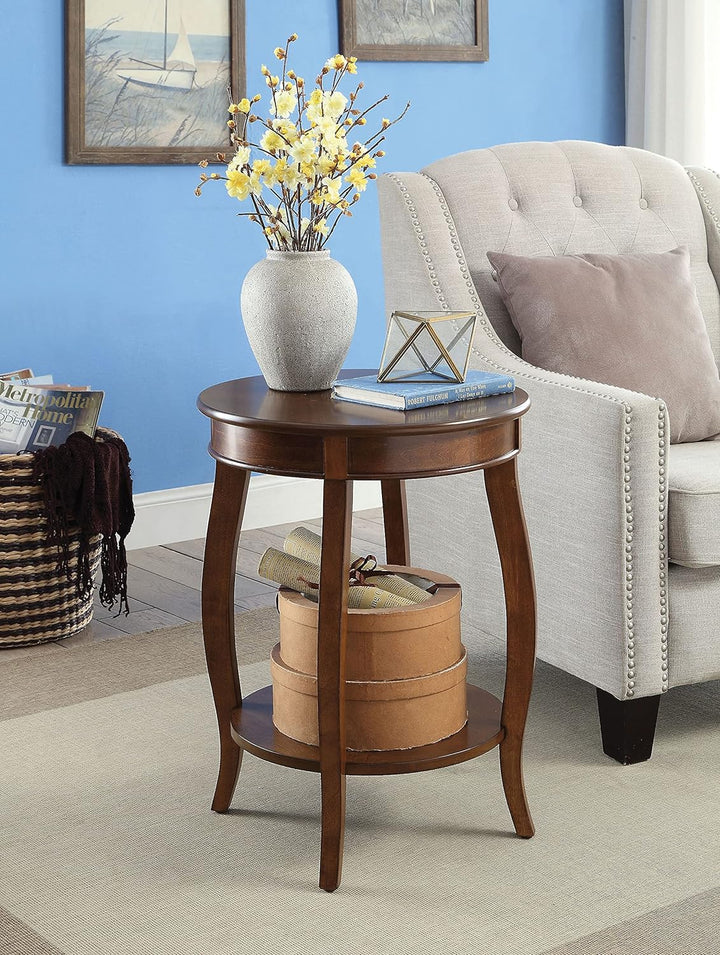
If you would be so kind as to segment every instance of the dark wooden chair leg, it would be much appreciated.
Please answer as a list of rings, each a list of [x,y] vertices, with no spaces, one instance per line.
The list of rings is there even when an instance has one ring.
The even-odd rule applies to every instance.
[[[622,700],[597,687],[597,696],[603,748],[605,754],[624,765],[629,765],[648,760],[651,755],[660,700],[660,695]]]

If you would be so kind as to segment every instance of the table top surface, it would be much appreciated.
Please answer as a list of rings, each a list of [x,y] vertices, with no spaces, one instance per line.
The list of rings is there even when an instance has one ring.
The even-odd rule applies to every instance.
[[[521,388],[511,393],[415,409],[406,412],[333,399],[330,390],[304,393],[276,391],[268,388],[263,378],[258,376],[224,382],[205,389],[198,398],[197,405],[201,412],[212,419],[241,427],[270,431],[316,433],[371,432],[381,434],[408,434],[482,427],[518,418],[528,410],[531,401]],[[375,373],[367,369],[345,369],[339,377],[353,377]]]

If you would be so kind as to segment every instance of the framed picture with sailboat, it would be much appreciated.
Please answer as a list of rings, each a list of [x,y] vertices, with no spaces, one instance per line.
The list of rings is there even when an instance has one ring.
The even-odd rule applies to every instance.
[[[66,161],[71,164],[156,164],[195,163],[229,147],[228,96],[236,103],[244,94],[245,78],[244,49],[244,0],[66,0],[66,104],[65,117]]]

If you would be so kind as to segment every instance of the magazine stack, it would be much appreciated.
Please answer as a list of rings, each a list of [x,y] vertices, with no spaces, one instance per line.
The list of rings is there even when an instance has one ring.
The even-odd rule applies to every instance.
[[[63,444],[74,431],[81,431],[93,438],[105,392],[92,390],[86,385],[78,386],[54,383],[52,375],[35,376],[30,368],[0,374],[0,454],[28,453]]]

